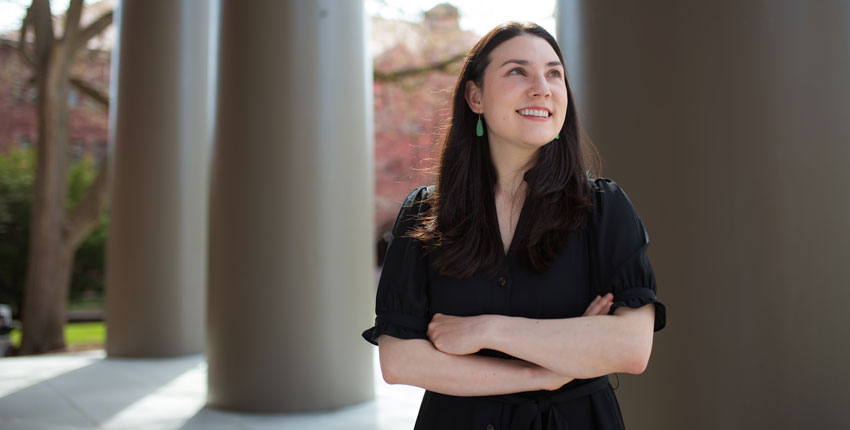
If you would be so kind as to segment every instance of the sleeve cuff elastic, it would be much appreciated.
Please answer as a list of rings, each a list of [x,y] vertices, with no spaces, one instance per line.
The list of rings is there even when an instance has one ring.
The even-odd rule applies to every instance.
[[[614,309],[621,307],[638,308],[650,303],[655,303],[655,316],[654,331],[658,331],[662,329],[666,326],[666,306],[657,299],[655,294],[651,289],[643,287],[634,287],[618,292],[614,292],[614,297],[610,313],[613,314]]]
[[[381,314],[376,317],[374,326],[366,330],[362,334],[363,338],[374,345],[378,345],[377,340],[379,336],[384,334],[401,339],[427,339],[427,322],[423,318],[402,314]]]

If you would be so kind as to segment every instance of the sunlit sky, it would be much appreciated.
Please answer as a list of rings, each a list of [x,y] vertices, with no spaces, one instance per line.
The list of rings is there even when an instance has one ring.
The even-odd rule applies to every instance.
[[[13,29],[19,28],[25,11],[25,7],[29,4],[22,0],[0,0],[0,33]]]
[[[535,0],[522,2],[515,0],[455,0],[447,2],[459,8],[461,28],[483,35],[497,25],[507,21],[532,21],[542,26],[555,36],[556,28],[554,14],[556,0]],[[367,14],[410,21],[421,21],[422,12],[447,1],[443,0],[366,0]]]
[[[482,35],[498,24],[511,20],[536,22],[555,35],[555,26],[554,11],[556,0],[536,0],[521,2],[514,0],[454,0],[449,2],[459,8],[461,19],[460,24],[462,28]],[[365,0],[367,14],[381,16],[386,18],[401,19],[409,21],[421,21],[422,12],[446,0]],[[30,2],[26,0],[0,0],[0,33],[19,27],[25,8]],[[54,13],[61,13],[67,8],[68,0],[52,0],[51,3]]]

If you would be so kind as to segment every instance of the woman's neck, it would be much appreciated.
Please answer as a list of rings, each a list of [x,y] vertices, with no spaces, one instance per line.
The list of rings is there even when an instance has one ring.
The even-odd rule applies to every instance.
[[[491,143],[490,148],[491,158],[497,175],[496,194],[505,196],[516,197],[522,191],[524,191],[524,174],[527,169],[530,162],[535,153],[536,148],[523,148],[515,145],[505,144],[499,144],[495,145]]]

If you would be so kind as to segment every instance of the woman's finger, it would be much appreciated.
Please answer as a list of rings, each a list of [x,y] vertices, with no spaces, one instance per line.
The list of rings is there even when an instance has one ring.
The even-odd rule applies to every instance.
[[[602,315],[606,315],[608,314],[613,303],[613,296],[610,292],[603,297],[602,302],[602,309],[601,309],[599,314]]]
[[[601,302],[601,297],[597,296],[590,304],[584,313],[583,316],[587,316],[594,315]]]
[[[610,308],[612,295],[609,293],[602,297],[597,296],[591,303],[588,307],[583,316],[603,315],[607,314]]]

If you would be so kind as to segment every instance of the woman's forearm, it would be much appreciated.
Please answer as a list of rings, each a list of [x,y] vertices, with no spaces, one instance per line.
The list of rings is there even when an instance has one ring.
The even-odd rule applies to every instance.
[[[537,364],[554,372],[579,378],[591,378],[618,372],[641,374],[648,363],[653,337],[654,305],[650,304],[638,309],[620,308],[615,311],[615,315],[599,315],[574,318],[544,320],[490,315],[490,322],[482,340],[482,347],[497,350],[518,358]]]
[[[403,340],[384,335],[378,339],[381,367],[384,378],[389,384],[403,384],[421,387],[434,392],[457,396],[479,396],[504,394],[545,389],[555,389],[569,382],[572,378],[562,376],[539,366],[521,360],[503,359],[474,355],[454,355],[441,352],[426,340],[418,339]]]

